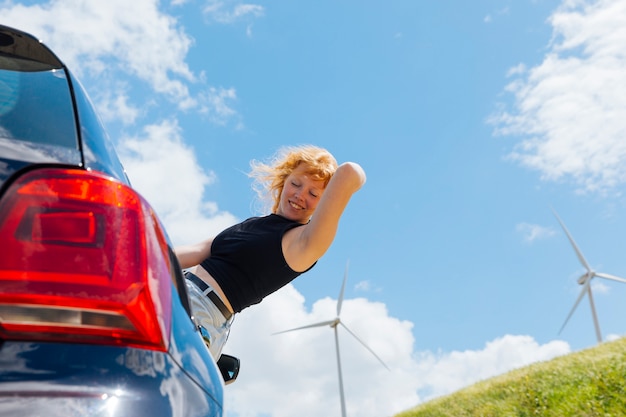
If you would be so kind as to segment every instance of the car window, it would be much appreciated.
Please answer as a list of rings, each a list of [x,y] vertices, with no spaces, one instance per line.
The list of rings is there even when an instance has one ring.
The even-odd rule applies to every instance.
[[[16,62],[0,56],[0,138],[30,142],[74,148],[78,148],[78,143],[72,101],[65,71],[61,69],[52,69],[23,71],[13,70],[9,64]]]

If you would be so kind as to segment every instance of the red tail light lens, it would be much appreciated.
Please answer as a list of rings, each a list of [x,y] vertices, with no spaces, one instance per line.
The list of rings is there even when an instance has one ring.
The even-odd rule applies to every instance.
[[[101,174],[75,169],[44,169],[27,173],[10,186],[0,203],[0,337],[7,339],[61,341],[73,340],[89,343],[115,344],[167,350],[171,312],[171,268],[166,239],[159,222],[150,207],[137,193],[127,186]]]

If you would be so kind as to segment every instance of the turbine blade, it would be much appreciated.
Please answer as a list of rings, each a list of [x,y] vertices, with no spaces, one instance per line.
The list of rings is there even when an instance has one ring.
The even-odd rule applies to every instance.
[[[339,323],[362,345],[374,356],[375,356],[378,360],[386,369],[390,371],[390,369],[378,355],[354,333],[344,324],[341,322]]]
[[[619,282],[626,283],[626,279],[621,278],[616,276],[604,273],[594,273],[594,275],[599,277],[607,279],[612,280]]]
[[[564,224],[554,209],[551,209],[567,236],[576,253],[579,260],[581,264],[585,267],[587,271],[591,271],[591,268],[578,247],[573,238]]]
[[[344,273],[344,277],[337,304],[337,317],[341,316],[340,315],[341,310],[343,301],[345,288],[347,279],[349,263],[349,259],[346,264],[345,272]]]
[[[599,344],[602,343],[602,338],[597,315],[593,298],[592,293],[592,292],[590,285],[588,291],[590,306],[591,308],[595,331],[597,340]]]
[[[308,325],[290,329],[274,333],[272,334],[274,335],[300,330],[309,328],[320,327],[329,326],[334,323],[334,320],[329,320],[331,321],[326,321]]]
[[[559,335],[562,332],[566,325],[569,320],[573,314],[578,305],[586,292],[588,291],[590,280],[587,280],[582,289],[573,307],[570,311],[564,323],[559,331]]]

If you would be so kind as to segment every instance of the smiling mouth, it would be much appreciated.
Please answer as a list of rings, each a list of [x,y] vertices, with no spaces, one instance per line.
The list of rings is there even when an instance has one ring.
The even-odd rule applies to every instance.
[[[301,206],[291,201],[289,201],[289,203],[291,206],[293,208],[297,210],[304,210],[304,207]]]

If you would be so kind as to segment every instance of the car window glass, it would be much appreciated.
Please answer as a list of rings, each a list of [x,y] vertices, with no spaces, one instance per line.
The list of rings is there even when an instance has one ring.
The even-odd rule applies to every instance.
[[[26,72],[11,70],[0,64],[0,138],[76,148],[78,147],[72,101],[65,72],[58,69]]]

